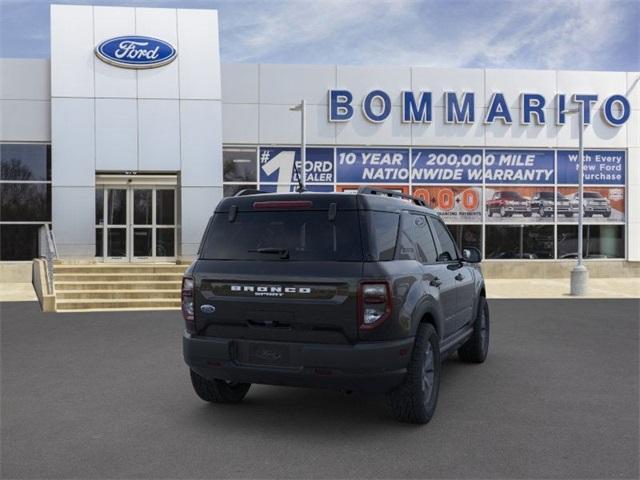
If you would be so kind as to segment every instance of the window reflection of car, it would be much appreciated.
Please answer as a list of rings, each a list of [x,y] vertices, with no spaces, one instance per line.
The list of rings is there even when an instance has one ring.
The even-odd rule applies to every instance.
[[[554,193],[552,192],[542,191],[544,192],[536,192],[532,197],[530,203],[531,210],[536,212],[541,217],[551,217],[554,213]],[[573,203],[565,196],[560,193],[556,193],[555,200],[556,207],[559,215],[564,215],[567,217],[572,217],[577,211],[578,205],[577,203]]]
[[[609,200],[601,195],[599,192],[593,191],[585,191],[583,194],[583,211],[585,217],[591,217],[594,215],[601,215],[607,218],[611,216],[611,208]],[[579,203],[579,192],[572,195],[572,199],[577,203]]]
[[[606,255],[600,254],[591,254],[589,255],[583,255],[584,260],[585,259],[603,259],[610,258]],[[559,255],[559,259],[575,259],[579,258],[577,252],[570,252],[572,253],[567,253],[560,256]]]
[[[496,191],[491,199],[487,200],[486,205],[487,213],[490,218],[495,213],[503,217],[510,217],[516,214],[520,214],[526,217],[530,217],[533,214],[528,200],[517,192],[513,191]]]
[[[524,253],[509,251],[503,251],[499,252],[494,252],[489,254],[486,258],[493,259],[538,259],[539,257],[534,253],[530,253],[522,252]]]

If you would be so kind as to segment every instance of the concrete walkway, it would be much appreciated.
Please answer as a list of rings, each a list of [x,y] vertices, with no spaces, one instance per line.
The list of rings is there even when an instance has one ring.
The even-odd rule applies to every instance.
[[[589,280],[589,291],[585,297],[573,297],[569,295],[570,289],[570,279],[549,278],[551,279],[486,279],[487,297],[497,299],[501,298],[506,299],[584,298],[640,298],[640,278],[593,278]]]
[[[31,283],[14,283],[0,282],[0,302],[13,301],[37,301],[37,297]]]

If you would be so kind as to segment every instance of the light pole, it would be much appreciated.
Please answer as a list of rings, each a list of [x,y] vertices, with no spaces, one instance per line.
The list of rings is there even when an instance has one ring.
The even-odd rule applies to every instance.
[[[584,101],[579,108],[564,111],[563,113],[579,113],[579,156],[578,175],[579,183],[578,198],[579,202],[578,223],[578,241],[577,264],[571,271],[570,292],[571,296],[582,296],[587,293],[589,272],[583,262],[583,228],[584,206],[583,202],[584,194],[584,147],[583,143],[584,123]]]
[[[306,124],[305,101],[303,98],[300,103],[296,105],[290,107],[289,110],[294,111],[301,111],[301,170],[298,174],[299,178],[299,187],[298,191],[305,191],[306,165]]]

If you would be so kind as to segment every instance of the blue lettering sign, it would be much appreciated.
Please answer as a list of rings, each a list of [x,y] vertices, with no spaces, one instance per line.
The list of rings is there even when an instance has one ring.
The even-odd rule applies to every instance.
[[[329,90],[329,121],[334,122],[344,122],[350,120],[353,115],[353,108],[351,104],[353,97],[350,91],[346,90]]]
[[[138,36],[123,36],[109,39],[102,42],[95,48],[95,53],[98,58],[105,62],[115,66],[126,68],[138,69],[159,67],[168,64],[176,58],[177,52],[175,48],[167,42],[152,37]]]
[[[545,98],[541,94],[523,93],[521,96],[521,113],[522,117],[521,122],[526,125],[532,123],[530,118],[535,117],[535,123],[540,125],[545,124],[545,112],[544,114]]]
[[[259,178],[261,183],[270,182],[286,186],[291,183],[296,183],[298,178],[296,171],[302,173],[302,168],[299,148],[261,148],[259,158]],[[333,148],[306,148],[305,179],[305,184],[320,183],[334,183],[334,171]]]
[[[391,100],[388,94],[381,90],[374,90],[366,95],[363,102],[363,113],[368,120],[375,123],[379,123],[385,120],[389,115],[391,111]],[[374,112],[373,104],[375,100],[379,101],[381,105],[378,113]]]
[[[596,102],[598,98],[598,95],[584,94],[573,94],[573,102],[581,104],[581,108],[583,113],[583,117],[584,125],[589,125],[591,118],[591,108],[592,104]]]
[[[596,185],[625,185],[625,167],[626,153],[623,151],[611,151],[585,150],[584,167],[584,180],[585,184]],[[573,151],[559,150],[557,153],[557,167],[558,171],[557,180],[557,184],[579,184],[578,174],[579,160],[579,155],[578,151]]]
[[[485,120],[485,123],[489,124],[493,123],[497,119],[501,119],[506,124],[512,124],[512,118],[508,106],[502,93],[494,93],[492,96]]]
[[[432,120],[432,96],[431,92],[420,92],[419,99],[417,103],[416,102],[413,92],[409,91],[404,91],[402,94],[402,123],[430,123]]]
[[[456,92],[445,92],[445,123],[473,123],[475,120],[475,105],[474,101],[475,97],[474,93],[468,92],[463,93],[461,106],[455,93]]]
[[[409,149],[361,148],[338,148],[336,152],[336,166],[337,182],[358,184],[395,183],[409,183]]]
[[[603,112],[605,119],[610,125],[615,127],[623,125],[628,120],[631,113],[631,107],[629,101],[622,95],[611,95],[606,101],[603,108]],[[617,104],[621,112],[622,113],[618,114],[614,113],[614,108]]]
[[[554,184],[554,156],[553,151],[539,150],[485,150],[485,183],[490,184]]]
[[[411,168],[412,183],[417,185],[432,184],[481,184],[483,171],[482,165],[483,159],[482,150],[462,149],[417,149],[412,149]]]
[[[556,94],[556,124],[560,126],[565,124],[566,110],[566,95],[562,94]]]

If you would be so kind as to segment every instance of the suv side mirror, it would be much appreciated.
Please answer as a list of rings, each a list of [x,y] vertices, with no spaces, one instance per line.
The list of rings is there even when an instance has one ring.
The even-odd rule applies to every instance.
[[[481,252],[475,247],[464,247],[462,251],[462,255],[463,261],[470,263],[481,263]]]

